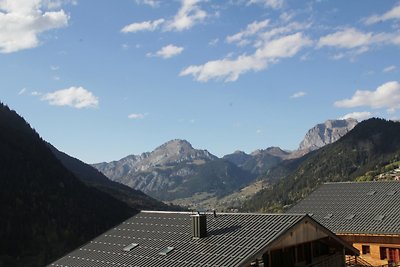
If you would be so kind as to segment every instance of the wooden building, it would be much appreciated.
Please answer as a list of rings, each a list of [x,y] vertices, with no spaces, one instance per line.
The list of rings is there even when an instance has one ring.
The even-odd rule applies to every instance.
[[[126,221],[91,241],[87,244],[49,265],[62,267],[101,266],[141,267],[156,266],[170,267],[205,266],[239,266],[298,267],[313,266],[336,267],[345,266],[345,255],[358,255],[357,250],[307,215],[303,214],[254,214],[232,213],[206,213],[142,211]]]
[[[400,181],[381,181],[379,182],[362,182],[328,183],[321,186],[308,197],[296,205],[287,212],[292,213],[306,213],[340,237],[350,243],[361,252],[361,258],[373,266],[378,266],[390,264],[400,264]]]

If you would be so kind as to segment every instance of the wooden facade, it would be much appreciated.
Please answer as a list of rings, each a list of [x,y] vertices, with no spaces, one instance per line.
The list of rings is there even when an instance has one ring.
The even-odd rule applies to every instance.
[[[392,264],[400,264],[400,235],[373,235],[351,234],[338,234],[340,237],[350,243],[356,248],[360,251],[360,257],[367,262],[376,266]]]
[[[347,242],[342,240],[326,229],[312,220],[304,220],[284,234],[272,244],[264,251],[251,261],[251,264],[245,266],[276,267],[340,267],[346,265],[346,254],[356,256],[358,251],[350,246]]]

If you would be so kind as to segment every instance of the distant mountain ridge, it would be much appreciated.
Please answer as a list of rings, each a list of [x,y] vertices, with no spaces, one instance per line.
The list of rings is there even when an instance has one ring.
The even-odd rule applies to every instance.
[[[256,177],[271,177],[271,181],[277,181],[274,177],[268,176],[269,171],[284,161],[301,157],[311,151],[337,140],[356,124],[356,120],[330,120],[322,124],[317,125],[308,131],[300,147],[304,150],[286,151],[278,147],[271,147],[256,150],[250,154],[240,151],[223,156],[221,160],[206,150],[196,149],[186,140],[175,139],[162,144],[151,152],[146,152],[139,155],[130,155],[117,161],[98,163],[92,165],[112,180],[142,191],[156,198],[166,201],[173,201],[180,198],[187,198],[197,194],[210,194],[210,198],[216,195],[221,196],[237,190],[246,185],[253,182]],[[221,183],[222,188],[202,186],[196,181],[211,182],[210,177],[215,178],[216,186]],[[218,170],[217,166],[228,171],[222,173]],[[197,187],[192,188],[195,183]]]
[[[205,150],[194,149],[190,143],[185,140],[174,139],[158,147],[151,152],[144,153],[139,156],[133,155],[128,156],[118,161],[114,161],[109,163],[101,163],[92,165],[111,179],[147,193],[154,197],[164,200],[171,200],[182,197],[187,197],[197,193],[207,192],[218,195],[234,190],[250,181],[254,176],[226,160],[220,159]],[[214,187],[209,185],[214,183]]]
[[[358,122],[354,119],[349,118],[344,120],[340,119],[336,120],[328,120],[323,123],[316,125],[309,130],[300,144],[298,149],[293,151],[285,151],[278,147],[270,147],[266,149],[260,149],[253,151],[250,155],[242,151],[235,151],[234,153],[226,155],[223,158],[252,173],[258,175],[264,175],[269,170],[280,163],[285,160],[299,158],[310,152],[323,147],[328,144],[334,143],[356,126]]]
[[[287,162],[283,162],[272,169],[268,175],[274,174],[280,176],[278,183],[271,187],[263,190],[258,193],[245,203],[243,209],[245,211],[263,211],[268,212],[281,211],[289,207],[306,196],[320,184],[326,182],[354,181],[374,170],[399,162],[400,158],[400,123],[386,120],[373,118],[359,123],[347,134],[337,141],[296,160]]]
[[[202,164],[208,161],[217,159],[217,157],[213,155],[206,150],[199,150],[193,149],[192,145],[188,142],[186,140],[174,139],[163,144],[155,149],[151,152],[146,152],[139,155],[130,155],[120,160],[107,163],[104,162],[92,165],[103,173],[112,180],[117,181],[123,179],[123,177],[136,172],[145,172],[153,168],[175,164],[183,163],[194,164]]]

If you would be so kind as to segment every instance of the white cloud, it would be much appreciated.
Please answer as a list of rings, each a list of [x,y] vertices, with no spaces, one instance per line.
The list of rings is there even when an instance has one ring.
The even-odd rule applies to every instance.
[[[382,15],[373,15],[363,20],[366,25],[369,25],[384,21],[391,20],[400,19],[400,5],[397,5],[387,12]]]
[[[229,82],[236,81],[240,75],[250,71],[258,71],[266,68],[269,63],[276,63],[281,58],[291,57],[298,53],[303,48],[311,44],[311,41],[301,33],[298,33],[290,35],[284,36],[271,41],[267,42],[261,47],[256,50],[254,54],[250,55],[242,55],[234,59],[225,58],[218,60],[210,61],[202,65],[193,65],[188,67],[181,71],[180,76],[192,75],[197,81],[205,82],[211,79],[222,80]]]
[[[50,69],[53,71],[56,71],[60,69],[60,68],[61,67],[52,65],[51,67],[50,65]]]
[[[181,7],[178,12],[171,21],[168,21],[165,30],[170,31],[172,30],[177,31],[181,31],[189,29],[198,23],[203,21],[208,16],[206,11],[202,10],[198,4],[203,1],[199,0],[181,0]]]
[[[153,31],[160,27],[165,21],[164,19],[157,19],[159,20],[150,21],[146,21],[137,23],[133,23],[125,26],[121,29],[121,32],[126,33],[132,33],[142,31]]]
[[[210,61],[202,65],[193,65],[188,67],[181,71],[179,75],[182,76],[190,75],[194,76],[197,81],[205,82],[211,79],[219,80],[224,79],[226,82],[231,81],[236,81],[239,77],[242,74],[252,70],[257,71],[264,69],[267,65],[267,61],[263,59],[259,59],[254,56],[249,56],[243,55],[233,60],[225,58],[225,59]]]
[[[284,58],[291,57],[298,53],[301,49],[307,46],[311,45],[312,41],[302,33],[301,32],[289,35],[278,38],[266,43],[263,47],[261,47],[257,50],[255,55],[258,57],[270,59],[274,60],[280,58]]]
[[[143,4],[153,7],[159,7],[160,3],[160,1],[154,0],[136,0],[136,3],[139,4]]]
[[[256,4],[261,4],[265,6],[270,8],[277,9],[281,8],[283,6],[284,2],[283,0],[249,0],[247,4],[247,5]]]
[[[279,17],[283,22],[287,22],[291,20],[294,16],[294,14],[293,13],[283,12]]]
[[[342,48],[349,48],[347,49],[363,46],[370,44],[373,39],[373,33],[364,33],[357,30],[353,28],[346,28],[346,29],[321,37],[318,43],[318,47],[329,46],[337,47]]]
[[[42,0],[42,5],[48,8],[49,9],[57,9],[66,4],[78,5],[77,4],[79,3],[75,0]]]
[[[0,0],[0,53],[10,53],[20,51],[20,50],[33,48],[39,45],[38,35],[43,32],[59,28],[66,27],[68,24],[69,17],[63,10],[55,11],[44,11],[45,5],[45,1],[39,0]]]
[[[291,94],[291,98],[300,98],[305,96],[306,94],[306,92],[300,91],[301,92],[297,92],[292,95]]]
[[[246,29],[235,34],[227,37],[226,40],[229,43],[235,42],[239,42],[239,43],[244,40],[242,39],[245,37],[251,36],[255,34],[264,28],[268,26],[269,22],[269,19],[258,22],[259,21],[254,21],[254,22],[248,25],[247,25]]]
[[[219,38],[216,38],[210,41],[209,42],[208,44],[211,46],[214,46],[218,44],[219,40]]]
[[[311,27],[311,23],[303,23],[293,22],[291,23],[283,25],[285,26],[271,28],[273,29],[266,31],[265,31],[259,34],[260,39],[258,43],[255,43],[257,47],[261,45],[266,42],[283,35],[299,31],[305,30]]]
[[[335,47],[345,49],[356,49],[353,54],[360,54],[365,52],[369,50],[368,47],[374,44],[377,45],[400,45],[400,33],[387,33],[383,32],[379,33],[374,33],[370,32],[366,33],[360,31],[354,28],[346,28],[331,34],[329,34],[320,38],[317,47],[320,48],[326,46]]]
[[[169,45],[162,47],[160,50],[153,54],[154,53],[149,53],[146,55],[150,56],[154,56],[161,57],[166,59],[178,55],[183,52],[184,48],[182,47],[180,47],[170,44]]]
[[[256,132],[256,134],[261,134],[262,132],[262,130],[261,129],[257,129]]]
[[[84,108],[93,108],[98,106],[99,102],[98,98],[91,92],[87,90],[82,87],[72,87],[60,90],[50,93],[45,94],[41,99],[48,102],[50,105],[61,106],[68,106],[79,109]]]
[[[23,95],[26,91],[27,89],[26,88],[22,88],[18,93],[18,95]]]
[[[128,117],[129,119],[133,119],[135,120],[140,119],[144,119],[145,115],[146,114],[136,113],[132,113],[134,114],[129,114]]]
[[[364,112],[355,112],[349,113],[339,118],[340,119],[344,120],[345,119],[351,119],[349,118],[356,119],[358,121],[362,121],[372,117],[373,115],[372,113],[367,111],[362,111]]]
[[[38,96],[42,95],[42,93],[37,91],[32,91],[31,94],[33,96]]]
[[[386,108],[389,112],[393,112],[400,107],[400,83],[396,81],[392,81],[384,84],[378,87],[375,91],[361,90],[357,90],[353,96],[349,99],[344,99],[336,102],[333,104],[337,107],[346,108],[351,108],[356,107],[365,106],[376,109],[381,108]]]
[[[389,66],[383,69],[382,72],[387,72],[385,73],[390,72],[391,72],[397,69],[398,68],[394,65],[390,65],[392,66]]]

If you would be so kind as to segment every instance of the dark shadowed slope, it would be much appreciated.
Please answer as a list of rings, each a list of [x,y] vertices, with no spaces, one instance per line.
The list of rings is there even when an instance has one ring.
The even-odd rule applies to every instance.
[[[31,129],[28,123],[15,112],[0,103],[0,266],[43,266],[89,240],[118,223],[134,214],[136,211],[120,201],[108,195],[93,188],[89,188],[63,166],[35,131]]]
[[[131,188],[125,185],[112,181],[95,168],[58,150],[50,144],[48,145],[54,154],[68,170],[69,170],[78,178],[86,184],[110,195],[126,203],[133,208],[143,210],[165,210],[178,209],[178,207],[172,207],[154,199],[140,191]]]

